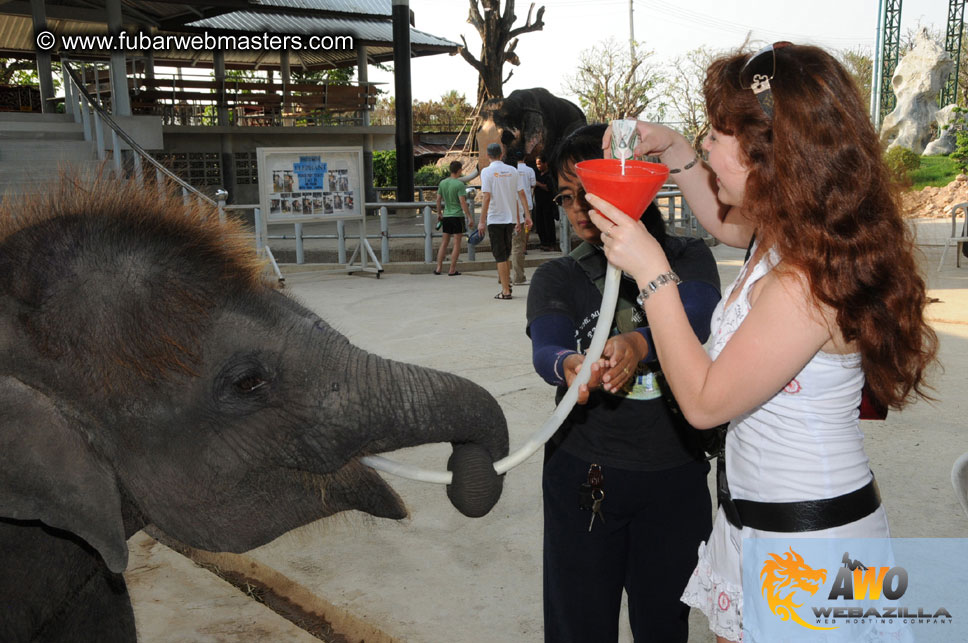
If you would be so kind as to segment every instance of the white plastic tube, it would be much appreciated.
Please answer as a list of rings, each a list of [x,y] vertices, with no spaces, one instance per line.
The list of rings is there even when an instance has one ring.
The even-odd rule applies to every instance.
[[[609,264],[607,269],[602,304],[592,339],[579,372],[564,396],[544,425],[520,448],[494,464],[495,471],[499,474],[503,474],[526,460],[538,450],[554,434],[571,411],[577,400],[579,387],[589,381],[591,367],[600,357],[611,330],[618,293],[621,270]],[[440,484],[451,484],[453,474],[449,471],[432,471],[399,462],[380,456],[366,456],[360,459],[363,464],[383,472],[414,480]]]

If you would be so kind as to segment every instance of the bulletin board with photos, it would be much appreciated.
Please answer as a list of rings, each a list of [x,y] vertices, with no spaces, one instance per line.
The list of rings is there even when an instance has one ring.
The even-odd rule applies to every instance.
[[[364,212],[363,193],[363,147],[309,147],[305,148],[257,148],[259,173],[260,201],[267,223],[300,223],[327,220],[362,218]]]

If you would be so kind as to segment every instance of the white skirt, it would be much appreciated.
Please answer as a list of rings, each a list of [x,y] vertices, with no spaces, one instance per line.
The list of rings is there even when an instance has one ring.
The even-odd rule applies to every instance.
[[[890,537],[885,510],[882,504],[876,511],[858,521],[826,530],[805,532],[781,533],[756,530],[749,527],[738,529],[728,522],[722,508],[718,509],[709,539],[699,545],[697,565],[681,597],[684,603],[703,612],[709,621],[709,627],[715,634],[731,641],[743,641],[742,615],[743,611],[742,568],[742,546],[744,538],[886,538]],[[751,638],[744,643],[756,643]]]

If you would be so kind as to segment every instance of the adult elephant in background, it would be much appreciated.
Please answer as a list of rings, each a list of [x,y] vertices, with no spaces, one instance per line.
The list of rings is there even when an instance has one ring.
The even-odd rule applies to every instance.
[[[314,313],[261,280],[261,267],[239,227],[186,211],[180,199],[158,200],[150,190],[103,181],[85,189],[66,182],[60,192],[0,213],[0,390],[0,641],[133,641],[136,636],[132,610],[121,572],[127,567],[127,538],[149,523],[186,545],[211,551],[240,552],[257,547],[296,527],[350,508],[395,520],[407,516],[403,502],[379,475],[359,462],[362,456],[430,442],[453,442],[451,500],[465,515],[484,515],[500,497],[502,480],[490,464],[508,453],[505,417],[495,400],[477,384],[450,374],[386,360],[357,348]]]
[[[486,154],[481,153],[491,143],[501,143],[505,150],[510,149],[520,153],[521,157],[531,161],[544,151],[550,151],[557,141],[576,129],[586,124],[586,119],[580,108],[570,101],[555,96],[542,87],[512,91],[506,98],[488,100],[483,106],[481,115],[484,120],[477,134],[476,142],[479,153],[479,171],[489,164]]]

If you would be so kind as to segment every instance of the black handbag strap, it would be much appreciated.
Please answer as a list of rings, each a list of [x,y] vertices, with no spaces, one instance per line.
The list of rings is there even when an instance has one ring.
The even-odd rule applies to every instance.
[[[591,282],[597,287],[600,292],[604,293],[607,270],[607,262],[603,253],[590,243],[584,241],[568,254],[582,269]],[[640,310],[634,299],[629,298],[625,288],[620,284],[613,325],[613,329],[617,329],[619,333],[631,332],[642,325],[645,320],[644,314]]]

